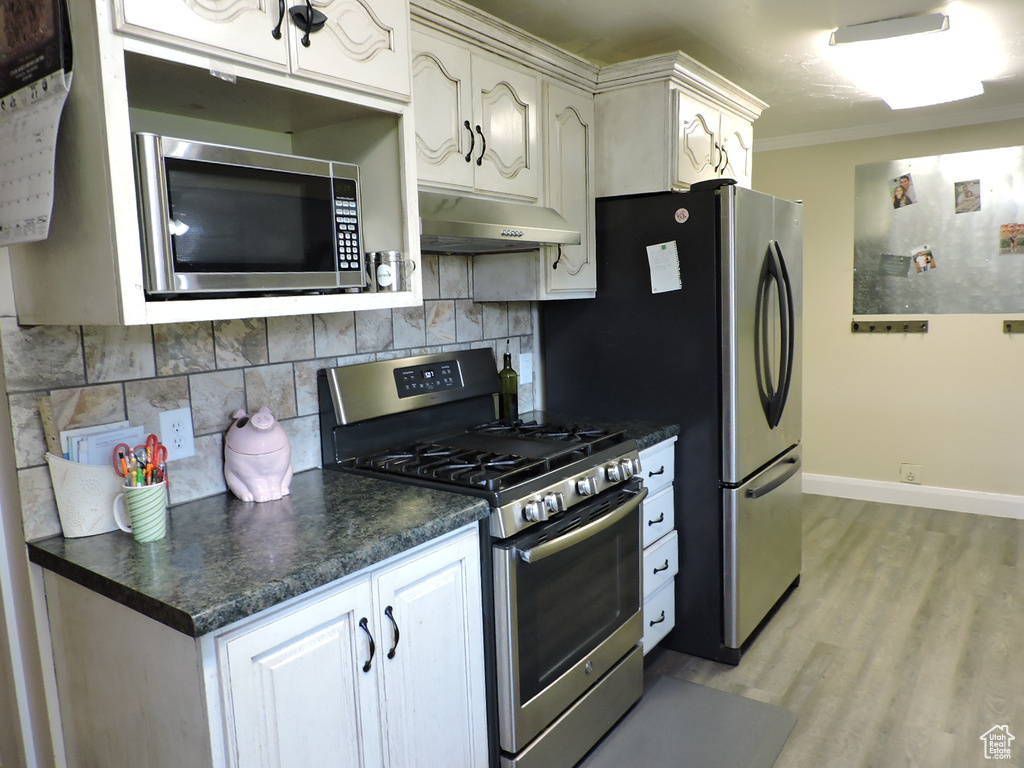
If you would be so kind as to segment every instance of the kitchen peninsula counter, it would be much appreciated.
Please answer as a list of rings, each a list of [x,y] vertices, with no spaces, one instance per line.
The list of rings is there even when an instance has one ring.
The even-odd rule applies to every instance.
[[[289,496],[277,501],[245,503],[226,493],[170,507],[166,539],[150,543],[136,543],[130,534],[118,531],[80,538],[51,537],[28,543],[30,561],[191,637],[203,635],[360,570],[488,516],[488,504],[479,498],[316,468],[294,475]]]

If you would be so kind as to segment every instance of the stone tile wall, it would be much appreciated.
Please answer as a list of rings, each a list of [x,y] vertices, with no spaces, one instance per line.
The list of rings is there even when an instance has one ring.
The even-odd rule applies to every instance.
[[[0,318],[0,329],[26,537],[30,540],[61,532],[46,456],[46,445],[37,399],[49,396],[57,430],[126,420],[158,432],[160,411],[185,407],[192,409],[196,456],[169,463],[171,504],[223,492],[223,436],[235,411],[268,405],[290,435],[295,472],[321,465],[316,374],[319,368],[425,353],[476,347],[494,348],[499,364],[508,339],[516,360],[520,352],[534,352],[535,307],[529,303],[475,303],[471,297],[472,259],[459,256],[423,256],[424,302],[421,306],[391,310],[133,327],[20,327],[13,317]],[[535,392],[531,383],[520,392],[521,410],[532,410]]]

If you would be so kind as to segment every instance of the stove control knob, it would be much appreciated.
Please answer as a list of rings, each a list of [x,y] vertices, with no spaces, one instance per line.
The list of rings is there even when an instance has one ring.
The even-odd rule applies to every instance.
[[[561,512],[566,510],[564,495],[562,492],[553,492],[547,494],[545,498],[545,502],[548,509],[552,512]]]
[[[621,461],[621,465],[625,478],[628,479],[634,475],[639,474],[642,469],[639,458],[627,458]]]
[[[627,479],[630,475],[626,473],[624,463],[614,463],[605,467],[605,472],[606,478],[611,482],[618,483]]]
[[[576,482],[577,492],[582,496],[589,496],[594,495],[598,492],[598,487],[596,478],[592,476],[588,476],[580,479]]]
[[[542,522],[548,520],[548,507],[543,500],[533,500],[526,503],[524,515],[527,520],[533,522]]]

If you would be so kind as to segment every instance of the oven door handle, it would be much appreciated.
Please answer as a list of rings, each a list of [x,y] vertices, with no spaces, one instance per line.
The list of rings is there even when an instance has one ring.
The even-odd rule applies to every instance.
[[[630,500],[605,516],[563,536],[528,549],[519,551],[519,556],[524,562],[533,563],[566,550],[608,528],[621,520],[636,509],[647,495],[649,489],[645,486]]]

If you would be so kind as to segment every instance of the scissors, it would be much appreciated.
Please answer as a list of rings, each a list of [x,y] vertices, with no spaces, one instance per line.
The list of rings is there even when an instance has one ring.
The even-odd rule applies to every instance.
[[[127,443],[118,443],[113,450],[113,465],[116,473],[127,480],[129,485],[141,485],[153,482],[155,473],[166,479],[167,448],[160,444],[156,434],[149,434],[145,445],[139,445],[132,449]]]

